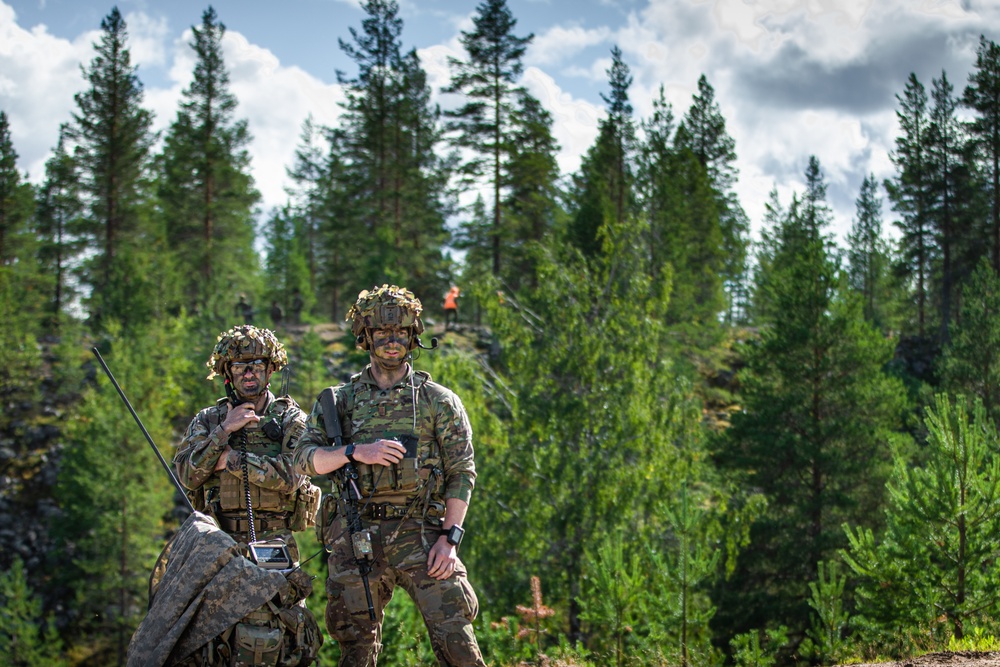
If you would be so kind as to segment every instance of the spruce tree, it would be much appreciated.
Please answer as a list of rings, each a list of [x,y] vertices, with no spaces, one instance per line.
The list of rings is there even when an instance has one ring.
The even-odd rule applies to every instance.
[[[976,231],[977,204],[981,198],[974,183],[974,168],[969,159],[967,134],[956,114],[959,101],[953,96],[953,88],[943,71],[940,79],[933,79],[929,152],[933,197],[931,209],[940,251],[940,288],[937,297],[942,341],[947,341],[949,325],[956,314],[957,304],[955,298],[958,287],[971,271],[978,254],[984,252]]]
[[[222,44],[226,29],[211,6],[203,12],[201,25],[192,27],[193,39],[190,45],[197,57],[191,84],[183,91],[179,111],[166,136],[162,159],[162,177],[159,183],[159,196],[169,246],[174,249],[183,302],[192,311],[210,314],[227,322],[233,303],[232,294],[237,291],[252,292],[254,288],[253,262],[247,262],[254,254],[254,209],[260,198],[251,177],[248,147],[251,140],[246,121],[234,119],[238,101],[229,89],[229,76],[223,59]]]
[[[777,230],[766,282],[757,288],[766,292],[767,305],[758,340],[746,347],[746,367],[740,374],[744,410],[734,415],[731,428],[719,438],[715,460],[745,488],[757,489],[769,502],[765,513],[751,528],[750,545],[740,556],[731,582],[720,588],[718,624],[727,634],[784,624],[801,637],[808,618],[808,583],[814,580],[819,562],[829,560],[845,542],[840,526],[845,520],[868,525],[877,521],[890,461],[884,444],[900,426],[905,401],[901,383],[885,374],[882,367],[892,358],[894,344],[864,319],[860,301],[845,289],[825,227],[822,177],[814,158],[807,174],[809,188],[801,205],[794,204]]]
[[[1000,326],[1000,278],[989,265],[988,258],[984,258],[962,290],[961,318],[952,324],[949,343],[945,348],[940,362],[943,385],[948,391],[980,400],[989,416],[1000,423]]]
[[[628,92],[632,79],[628,66],[623,60],[621,51],[616,45],[612,50],[612,63],[607,72],[610,92],[601,95],[606,104],[607,116],[599,122],[597,140],[584,156],[579,172],[575,177],[571,195],[573,210],[568,231],[569,241],[587,257],[596,258],[616,242],[616,237],[623,236],[626,227],[632,223],[634,215],[633,168],[635,145],[635,127]]]
[[[16,556],[10,569],[0,574],[0,655],[4,655],[4,663],[10,667],[61,667],[67,663],[60,656],[62,644],[57,632],[53,618],[43,616],[41,601],[35,591],[31,589],[23,560]]]
[[[87,211],[85,235],[93,255],[84,268],[83,281],[91,290],[88,301],[94,326],[99,328],[111,318],[127,322],[147,321],[163,302],[152,287],[162,281],[155,271],[164,253],[160,252],[162,240],[150,224],[148,184],[152,113],[142,107],[143,91],[127,46],[127,25],[115,6],[101,22],[101,36],[95,47],[96,55],[83,72],[90,87],[74,96],[76,104],[71,130]]]
[[[969,75],[969,82],[964,91],[962,101],[968,107],[977,113],[968,128],[976,148],[976,156],[984,177],[984,185],[989,199],[989,244],[993,269],[1000,273],[1000,46],[981,35],[976,54],[975,68]]]
[[[727,319],[731,324],[742,318],[745,305],[748,276],[749,221],[733,189],[737,180],[735,141],[729,134],[713,88],[703,73],[698,80],[698,91],[693,97],[691,105],[678,127],[675,142],[677,149],[689,149],[707,172],[710,185],[715,191],[719,220],[722,232],[722,246],[725,262],[721,273],[728,299]]]
[[[17,167],[18,156],[12,141],[8,116],[4,111],[0,110],[0,267],[8,267],[14,263],[16,258],[22,255],[23,245],[30,237],[28,225],[33,209],[32,192],[30,184],[23,182]]]
[[[890,157],[896,168],[896,177],[886,180],[885,186],[894,210],[903,217],[895,223],[901,231],[898,272],[913,281],[916,301],[916,326],[918,336],[923,337],[926,331],[927,305],[932,266],[937,250],[931,216],[933,189],[931,181],[931,160],[928,148],[930,125],[926,90],[915,75],[911,73],[902,96],[896,95],[899,107],[896,113],[902,134],[896,138],[895,148]]]
[[[847,240],[848,280],[852,289],[859,294],[862,300],[865,318],[881,328],[886,328],[886,289],[890,257],[887,244],[882,232],[882,201],[878,194],[879,185],[873,173],[864,178],[856,203],[856,214]]]
[[[510,184],[510,160],[516,149],[513,134],[516,130],[519,99],[528,93],[516,84],[523,71],[522,58],[534,35],[519,37],[513,33],[517,23],[505,0],[486,0],[478,6],[473,20],[474,30],[467,32],[463,31],[460,40],[468,56],[467,60],[448,58],[453,78],[443,92],[463,95],[469,99],[457,109],[446,113],[446,129],[450,134],[454,146],[472,151],[475,156],[461,165],[461,173],[467,182],[488,181],[492,194],[492,226],[489,242],[492,274],[499,277],[503,266],[502,250],[504,239],[510,236],[502,207],[503,192]]]

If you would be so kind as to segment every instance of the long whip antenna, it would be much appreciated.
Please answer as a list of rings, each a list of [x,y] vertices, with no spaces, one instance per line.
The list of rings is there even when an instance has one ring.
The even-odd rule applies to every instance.
[[[189,499],[185,490],[181,485],[164,459],[135,411],[118,383],[96,347],[92,348],[92,350],[107,376],[130,412],[140,429],[176,488],[180,493],[188,509],[193,513],[195,510]]]

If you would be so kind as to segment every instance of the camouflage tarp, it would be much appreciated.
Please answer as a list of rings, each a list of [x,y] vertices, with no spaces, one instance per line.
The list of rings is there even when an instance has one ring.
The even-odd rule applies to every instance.
[[[128,653],[128,667],[160,667],[177,663],[263,605],[278,593],[289,594],[289,585],[284,575],[277,571],[259,568],[241,555],[234,540],[224,532],[206,515],[195,512],[186,521],[160,554],[150,580],[150,605],[147,615],[131,638]]]

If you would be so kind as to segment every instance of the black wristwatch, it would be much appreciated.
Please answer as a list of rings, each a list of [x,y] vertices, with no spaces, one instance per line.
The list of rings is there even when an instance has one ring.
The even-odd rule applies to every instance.
[[[446,535],[446,539],[448,543],[454,546],[459,546],[464,536],[465,531],[461,526],[456,524],[449,529],[442,529],[440,532],[441,535]]]
[[[353,455],[356,448],[354,444],[350,444],[345,448],[344,453],[345,457],[353,464],[357,464],[357,462]]]

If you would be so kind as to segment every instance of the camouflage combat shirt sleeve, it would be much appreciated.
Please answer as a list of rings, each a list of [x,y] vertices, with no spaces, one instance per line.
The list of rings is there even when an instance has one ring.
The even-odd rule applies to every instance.
[[[269,391],[268,402],[260,423],[276,418],[281,422],[282,434],[280,453],[275,456],[270,456],[249,452],[247,456],[248,472],[251,483],[261,487],[287,494],[293,493],[308,480],[305,476],[296,472],[293,464],[296,444],[305,429],[306,415],[291,398],[276,399]],[[230,440],[221,426],[228,411],[226,400],[221,398],[216,404],[199,412],[191,422],[174,458],[173,463],[180,482],[188,489],[198,489],[212,477],[219,456]],[[232,474],[242,477],[242,468],[238,457],[231,457],[226,470]]]

